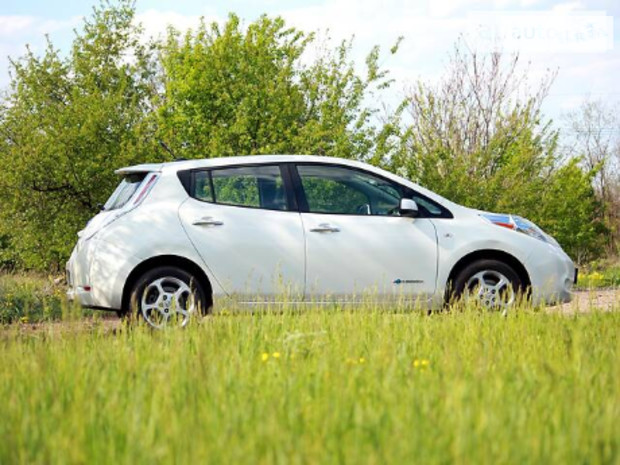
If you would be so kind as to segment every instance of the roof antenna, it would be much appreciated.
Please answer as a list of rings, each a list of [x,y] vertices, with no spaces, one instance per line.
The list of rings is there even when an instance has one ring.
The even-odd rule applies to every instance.
[[[158,140],[159,143],[161,147],[171,155],[173,159],[173,161],[181,161],[185,160],[184,158],[180,158],[176,156],[172,150],[164,141],[160,140]]]

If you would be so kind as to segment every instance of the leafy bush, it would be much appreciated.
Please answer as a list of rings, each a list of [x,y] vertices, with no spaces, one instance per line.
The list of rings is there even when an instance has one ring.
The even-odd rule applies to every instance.
[[[584,270],[580,275],[578,281],[578,287],[586,289],[606,288],[613,287],[620,287],[620,263],[608,266],[599,266],[595,265],[589,269]]]
[[[37,322],[58,319],[63,315],[63,308],[66,308],[65,293],[66,289],[61,285],[55,284],[52,279],[33,276],[4,275],[0,274],[0,324],[7,324],[17,322]]]

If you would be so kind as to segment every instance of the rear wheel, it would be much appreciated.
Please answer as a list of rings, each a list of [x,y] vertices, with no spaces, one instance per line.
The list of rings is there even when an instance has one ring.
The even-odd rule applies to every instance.
[[[522,281],[513,268],[501,261],[489,259],[484,259],[473,262],[460,271],[454,281],[454,296],[469,301],[474,301],[486,309],[505,312],[509,308],[515,305],[518,297],[524,290]]]
[[[152,269],[144,274],[134,285],[131,296],[132,310],[151,327],[158,329],[168,326],[186,326],[192,318],[205,312],[207,308],[207,300],[204,290],[192,274],[179,268],[170,266],[165,266]]]

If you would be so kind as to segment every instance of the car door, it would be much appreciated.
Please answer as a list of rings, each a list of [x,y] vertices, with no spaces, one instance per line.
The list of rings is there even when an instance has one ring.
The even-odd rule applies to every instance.
[[[192,171],[190,186],[190,197],[180,208],[179,213],[181,221],[189,237],[207,265],[222,287],[229,294],[234,294],[244,300],[273,300],[275,296],[285,294],[291,299],[296,300],[303,294],[304,280],[304,245],[302,223],[291,193],[286,190],[287,181],[283,178],[281,166],[274,165],[241,166]]]
[[[306,243],[306,298],[314,299],[354,300],[380,298],[426,299],[432,295],[435,289],[437,265],[437,236],[432,220],[422,213],[420,218],[399,217],[398,209],[401,196],[414,194],[405,187],[366,171],[337,165],[321,164],[296,164],[293,174],[296,183]],[[420,207],[423,213],[427,208]]]

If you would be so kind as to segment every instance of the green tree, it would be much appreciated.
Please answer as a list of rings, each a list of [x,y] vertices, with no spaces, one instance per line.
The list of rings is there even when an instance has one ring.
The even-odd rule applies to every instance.
[[[607,255],[614,256],[620,251],[620,104],[607,101],[587,99],[576,109],[563,116],[568,128],[565,140],[566,151],[582,160],[582,165],[585,170],[597,173],[592,182],[596,194],[602,205],[603,220],[609,231],[605,246]]]
[[[59,266],[66,259],[75,240],[75,234],[96,211],[117,182],[112,170],[148,158],[148,152],[142,139],[153,88],[149,49],[138,42],[139,32],[132,24],[134,11],[131,2],[125,1],[113,8],[107,3],[95,9],[92,17],[76,36],[70,53],[65,58],[50,42],[40,58],[29,50],[25,56],[12,62],[12,81],[8,97],[3,101],[0,114],[0,131],[2,148],[0,158],[3,169],[0,177],[1,233],[8,234],[10,245],[3,250],[4,258],[18,258],[21,265],[29,267]]]
[[[368,161],[404,175],[452,199],[474,207],[523,214],[544,226],[575,255],[586,258],[595,254],[600,231],[596,215],[597,204],[590,186],[592,171],[583,171],[575,164],[563,164],[557,148],[558,135],[543,118],[539,108],[553,77],[546,79],[537,91],[520,100],[524,76],[516,72],[517,57],[505,64],[501,54],[491,55],[489,61],[457,51],[447,77],[438,87],[420,83],[397,110],[380,115],[380,94],[393,83],[379,64],[379,47],[371,49],[362,74],[351,59],[351,40],[332,47],[316,43],[314,34],[287,27],[282,19],[264,16],[246,26],[233,13],[223,25],[202,23],[197,29],[183,34],[171,29],[163,41],[145,44],[139,27],[134,23],[134,4],[129,0],[113,3],[104,1],[76,35],[71,51],[65,56],[50,43],[40,57],[30,51],[12,63],[10,88],[0,104],[0,265],[58,269],[67,258],[78,232],[111,192],[117,181],[113,169],[136,163],[169,159],[155,144],[158,139],[166,141],[178,156],[192,158],[271,153],[309,153]],[[401,115],[408,108],[412,122],[403,125]]]
[[[311,63],[305,64],[303,57],[315,40],[314,35],[286,27],[283,19],[263,16],[244,29],[237,15],[231,14],[224,25],[201,23],[196,31],[189,31],[182,37],[172,28],[161,50],[164,90],[158,113],[159,136],[186,158],[229,156],[243,154],[306,153],[362,159],[373,155],[383,157],[383,147],[377,143],[377,135],[391,131],[390,125],[376,124],[373,116],[379,109],[365,104],[369,94],[389,86],[391,82],[378,66],[379,50],[375,47],[367,57],[367,76],[360,76],[349,57],[352,42],[344,42],[334,49],[323,49]]]
[[[378,110],[370,96],[392,83],[378,66],[379,48],[372,49],[366,61],[366,74],[361,76],[350,59],[351,42],[345,42],[332,49],[326,47],[312,61],[303,56],[315,39],[313,34],[286,27],[283,20],[264,16],[244,27],[237,16],[231,15],[224,25],[202,23],[196,31],[189,31],[183,36],[171,29],[165,41],[143,45],[140,28],[134,24],[134,4],[129,0],[121,0],[117,3],[102,2],[77,35],[70,53],[65,58],[51,43],[40,57],[29,51],[23,58],[13,61],[11,89],[0,105],[0,160],[4,168],[0,174],[0,262],[38,268],[59,268],[66,259],[75,241],[75,235],[111,193],[117,180],[113,173],[115,168],[140,162],[169,160],[169,155],[159,150],[155,141],[164,139],[178,155],[188,158],[265,153],[310,153],[362,159],[383,158],[389,148],[395,125],[380,123],[373,117]]]
[[[580,159],[574,158],[567,163],[559,167],[549,178],[545,186],[536,193],[537,202],[534,209],[536,220],[542,228],[553,232],[565,249],[570,252],[579,263],[583,263],[600,255],[600,251],[604,250],[608,230],[602,220],[603,205],[596,197],[592,182],[597,170],[584,171],[579,165]]]
[[[558,132],[552,129],[551,121],[545,121],[540,108],[555,75],[549,74],[533,92],[526,82],[527,72],[519,72],[519,55],[508,57],[498,53],[483,57],[466,49],[458,43],[444,79],[435,86],[421,82],[408,94],[407,107],[411,121],[401,137],[402,146],[388,164],[390,168],[455,201],[471,207],[498,212],[515,213],[533,220],[557,238],[570,254],[583,261],[598,254],[602,227],[598,220],[599,208],[591,184],[593,171],[580,169],[575,163],[565,164],[563,155],[558,148]]]

